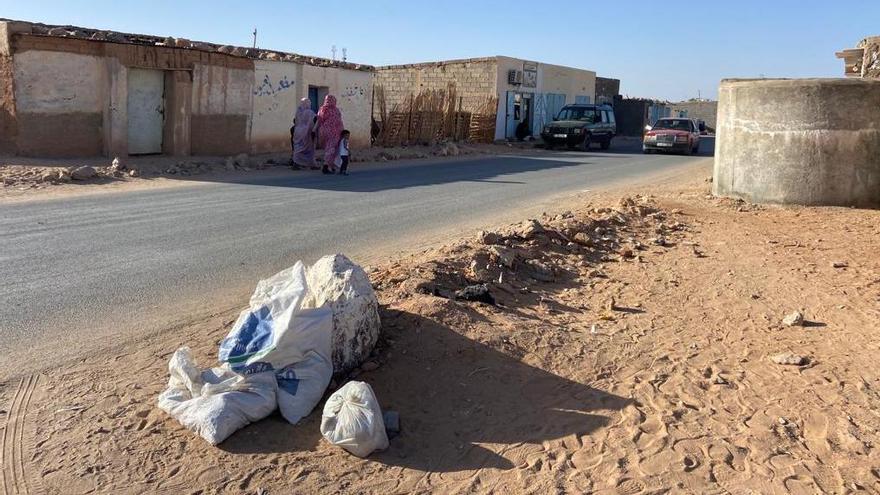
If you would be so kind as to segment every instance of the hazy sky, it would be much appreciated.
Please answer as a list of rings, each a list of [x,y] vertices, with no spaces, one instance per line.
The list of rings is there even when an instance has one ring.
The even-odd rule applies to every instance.
[[[254,2],[162,0],[136,2],[103,0],[87,1],[0,0],[0,17],[90,27],[250,46],[252,28],[257,27],[259,47],[329,57],[331,46],[347,47],[349,61],[378,65],[497,55],[504,55],[594,70],[601,76],[620,78],[622,94],[678,100],[698,96],[715,97],[720,79],[730,77],[840,77],[844,66],[833,53],[853,46],[866,35],[880,34],[880,0],[802,0],[670,1],[622,0],[612,1],[574,0],[566,2],[484,1],[294,1]]]

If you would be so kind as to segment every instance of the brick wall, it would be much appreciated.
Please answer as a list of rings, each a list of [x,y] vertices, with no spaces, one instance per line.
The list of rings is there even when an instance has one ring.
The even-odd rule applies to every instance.
[[[408,95],[416,94],[423,90],[446,90],[449,83],[454,83],[458,96],[462,97],[463,110],[470,109],[476,104],[484,101],[487,96],[496,96],[497,61],[493,58],[435,63],[378,67],[375,76],[375,85],[380,85],[384,88],[387,110],[390,111],[397,104],[402,104]]]

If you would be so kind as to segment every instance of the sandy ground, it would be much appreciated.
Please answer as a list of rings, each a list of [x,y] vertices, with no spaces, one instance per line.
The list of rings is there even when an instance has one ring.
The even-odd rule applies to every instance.
[[[704,168],[695,168],[687,185],[672,179],[645,189],[603,194],[538,219],[548,232],[531,234],[521,225],[498,229],[498,245],[466,239],[370,269],[382,303],[383,334],[374,359],[382,366],[357,377],[372,384],[383,407],[400,411],[402,431],[386,451],[361,460],[327,444],[319,435],[320,409],[294,427],[276,415],[241,430],[215,449],[155,408],[156,395],[165,387],[167,359],[179,345],[191,344],[202,366],[210,363],[236,312],[217,314],[196,325],[174,329],[133,347],[119,348],[0,385],[3,493],[622,493],[880,493],[880,369],[876,361],[880,330],[880,212],[853,209],[761,207],[709,197]],[[452,300],[452,291],[481,280],[486,282],[498,305]],[[770,358],[787,351],[805,358],[802,365],[779,365]],[[804,326],[784,326],[781,319],[799,309],[806,317]]]

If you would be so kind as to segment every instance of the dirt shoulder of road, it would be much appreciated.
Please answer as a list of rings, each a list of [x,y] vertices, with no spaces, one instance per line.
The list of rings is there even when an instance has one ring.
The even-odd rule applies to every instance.
[[[167,360],[177,347],[190,344],[203,367],[215,361],[217,344],[234,320],[235,310],[216,314],[199,323],[154,336],[139,345],[109,351],[0,385],[4,486],[51,493],[265,493],[558,492],[581,493],[879,493],[880,371],[876,364],[880,318],[880,210],[763,207],[709,196],[702,166],[687,184],[669,178],[648,186],[592,194],[534,221],[511,225],[369,268],[380,298],[383,333],[373,359],[379,368],[356,376],[372,385],[383,408],[400,411],[402,431],[386,451],[361,460],[327,444],[319,435],[320,407],[297,426],[288,425],[277,414],[239,431],[218,447],[211,447],[156,408],[155,402],[167,379]],[[454,291],[484,282],[496,305],[454,299]],[[805,323],[788,327],[782,320],[798,310]]]
[[[150,156],[111,159],[103,158],[75,159],[47,159],[16,157],[0,157],[0,203],[76,195],[128,191],[189,185],[198,180],[228,180],[288,172],[291,168],[289,154],[273,153],[254,155],[243,154],[229,157],[205,156],[188,157]],[[353,169],[367,165],[376,165],[405,160],[428,160],[439,161],[469,156],[540,152],[532,142],[501,144],[467,144],[445,143],[432,146],[415,146],[392,148],[370,148],[352,150]],[[304,173],[315,173],[307,168],[294,167]]]

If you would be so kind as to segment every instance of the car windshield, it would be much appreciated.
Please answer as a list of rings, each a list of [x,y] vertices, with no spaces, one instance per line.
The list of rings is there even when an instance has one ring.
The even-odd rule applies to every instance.
[[[667,129],[674,130],[691,131],[691,124],[689,120],[683,119],[662,119],[657,121],[653,128],[656,129]]]
[[[595,122],[598,115],[593,107],[565,107],[558,114],[557,120],[566,121],[574,120],[576,121]]]

